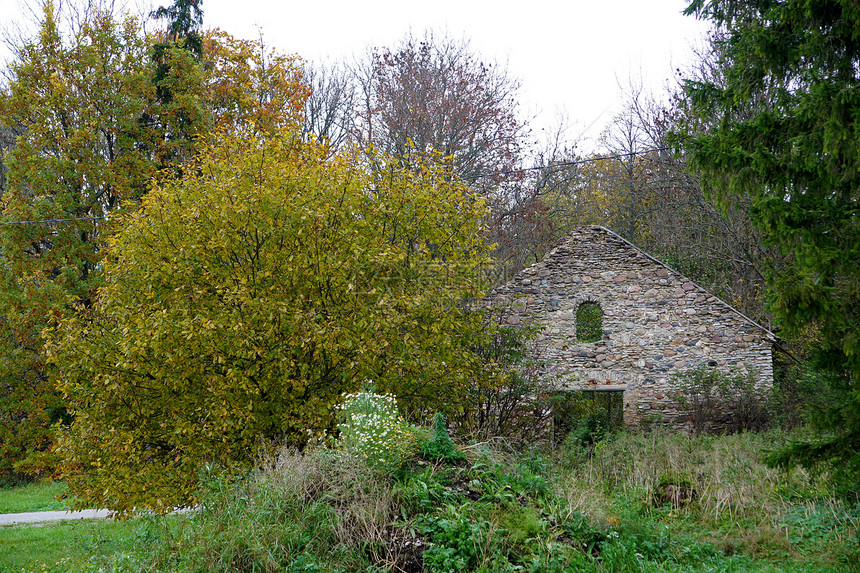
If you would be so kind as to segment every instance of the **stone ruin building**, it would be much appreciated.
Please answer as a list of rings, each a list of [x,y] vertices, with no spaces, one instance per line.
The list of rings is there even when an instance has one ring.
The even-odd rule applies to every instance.
[[[537,319],[540,326],[542,375],[559,389],[614,393],[620,400],[625,425],[637,425],[651,418],[671,424],[682,424],[687,420],[674,399],[673,375],[702,363],[728,371],[733,367],[754,367],[757,388],[763,389],[773,384],[772,344],[776,342],[775,335],[710,293],[606,228],[596,226],[577,229],[538,263],[517,273],[512,280],[494,289],[487,298],[489,305],[504,308],[503,321],[513,326]],[[586,330],[595,330],[594,335],[584,336]]]

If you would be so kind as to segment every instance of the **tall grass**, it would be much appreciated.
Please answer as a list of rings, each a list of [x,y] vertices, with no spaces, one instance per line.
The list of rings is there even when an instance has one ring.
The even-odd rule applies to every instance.
[[[195,514],[140,519],[134,541],[73,567],[58,566],[47,571],[164,572],[413,572],[442,573],[530,571],[547,573],[629,571],[848,571],[860,560],[857,532],[859,511],[838,503],[822,483],[801,471],[783,473],[761,464],[762,450],[786,439],[779,433],[695,437],[661,431],[648,434],[619,433],[588,447],[577,439],[556,450],[513,451],[501,440],[453,448],[445,456],[422,442],[406,467],[383,471],[346,450],[280,450],[242,478],[229,481],[215,469],[204,473],[203,505]],[[667,484],[681,484],[697,493],[674,505],[662,503],[657,493]]]
[[[755,557],[772,558],[780,552],[797,557],[812,546],[798,544],[797,524],[803,523],[803,515],[811,523],[818,541],[837,549],[836,553],[860,556],[857,533],[858,513],[833,497],[824,480],[799,469],[788,471],[767,467],[762,460],[765,451],[778,446],[788,438],[782,431],[725,435],[693,435],[658,430],[650,433],[620,433],[598,443],[590,450],[578,446],[563,448],[559,451],[556,491],[567,502],[569,511],[583,513],[598,521],[639,520],[645,515],[657,516],[665,522],[674,521],[678,530],[686,529],[728,553],[742,551]],[[694,498],[674,507],[661,507],[660,488],[668,484],[684,486]]]
[[[292,563],[295,570],[310,571],[359,570],[372,561],[385,561],[384,545],[389,525],[395,517],[391,484],[379,474],[371,472],[363,461],[346,455],[337,455],[323,451],[300,453],[286,449],[262,463],[259,470],[238,481],[228,482],[216,472],[204,477],[205,496],[201,507],[197,513],[166,527],[153,522],[148,544],[139,553],[148,556],[134,565],[140,571],[196,571],[219,572],[248,571],[282,571],[285,563]]]

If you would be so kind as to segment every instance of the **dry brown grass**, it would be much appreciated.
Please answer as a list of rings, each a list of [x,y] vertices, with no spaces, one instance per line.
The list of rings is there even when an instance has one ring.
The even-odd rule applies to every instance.
[[[858,520],[849,513],[845,505],[831,495],[822,477],[815,478],[801,469],[786,471],[770,468],[763,463],[764,451],[779,446],[786,436],[778,432],[756,433],[714,436],[659,432],[621,435],[597,444],[589,458],[582,451],[569,453],[567,464],[561,466],[555,489],[567,503],[567,511],[588,515],[594,523],[615,523],[619,514],[635,521],[641,518],[643,510],[713,545],[726,554],[742,553],[771,562],[796,558],[825,568],[834,564],[831,560],[846,552],[856,551]],[[666,483],[681,483],[696,490],[693,502],[668,510],[655,508],[655,494]]]
[[[318,450],[301,453],[284,447],[274,457],[261,462],[258,481],[285,499],[292,499],[301,504],[323,501],[336,512],[337,518],[332,520],[333,531],[339,543],[347,547],[383,545],[387,535],[387,525],[393,520],[396,503],[390,481],[383,476],[370,470],[361,459],[347,455],[342,452],[335,453]]]
[[[569,500],[573,508],[583,513],[600,514],[607,512],[605,505],[618,494],[647,503],[659,484],[685,482],[696,488],[697,509],[714,517],[736,519],[778,513],[779,506],[786,500],[782,492],[791,491],[814,492],[816,484],[802,469],[787,472],[767,467],[761,462],[762,448],[775,446],[775,440],[781,439],[778,434],[741,434],[722,436],[691,436],[681,433],[652,432],[647,434],[622,434],[611,440],[598,443],[590,457],[581,463],[565,468],[565,475],[558,483],[560,493]]]

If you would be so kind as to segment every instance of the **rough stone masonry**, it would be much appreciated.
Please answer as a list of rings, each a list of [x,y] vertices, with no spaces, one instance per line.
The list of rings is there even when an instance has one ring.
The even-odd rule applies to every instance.
[[[595,226],[578,229],[538,263],[521,271],[510,281],[494,289],[487,299],[490,304],[504,309],[503,320],[512,326],[536,319],[541,325],[543,376],[560,388],[572,390],[623,391],[624,423],[636,426],[651,416],[669,423],[683,423],[685,419],[674,400],[673,375],[704,362],[727,371],[733,367],[753,366],[757,376],[756,384],[761,390],[773,384],[772,344],[776,341],[775,335],[694,283],[606,228]],[[583,303],[595,303],[603,309],[602,339],[595,342],[577,341],[577,311]]]

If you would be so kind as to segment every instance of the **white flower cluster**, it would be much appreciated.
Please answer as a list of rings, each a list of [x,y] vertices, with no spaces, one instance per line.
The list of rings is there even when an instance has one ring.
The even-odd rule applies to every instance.
[[[385,470],[393,470],[400,466],[408,457],[415,440],[412,430],[399,414],[395,396],[388,394],[381,394],[365,391],[342,396],[342,403],[336,407],[340,412],[341,421],[338,425],[341,447],[364,458],[370,465]]]
[[[369,408],[375,410],[390,410],[397,413],[397,406],[396,397],[391,394],[379,394],[368,391],[364,391],[350,394],[343,394],[341,397],[342,402],[336,406],[336,409],[343,411],[348,409],[365,408]]]

